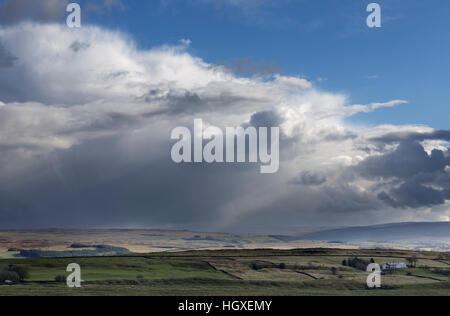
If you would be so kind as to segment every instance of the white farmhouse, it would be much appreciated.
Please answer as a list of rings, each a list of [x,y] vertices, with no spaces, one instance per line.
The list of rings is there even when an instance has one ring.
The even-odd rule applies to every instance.
[[[403,263],[387,263],[382,266],[382,270],[391,270],[402,269],[406,269],[408,268],[407,264]]]

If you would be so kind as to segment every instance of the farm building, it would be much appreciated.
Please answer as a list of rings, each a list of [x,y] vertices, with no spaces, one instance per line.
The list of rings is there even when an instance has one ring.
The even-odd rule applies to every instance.
[[[409,267],[404,263],[387,263],[382,266],[382,270],[389,270],[402,269],[406,269]]]

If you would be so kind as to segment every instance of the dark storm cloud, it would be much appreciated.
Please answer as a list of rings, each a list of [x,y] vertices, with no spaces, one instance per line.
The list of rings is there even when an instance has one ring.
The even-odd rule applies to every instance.
[[[349,219],[353,217],[357,214],[364,214],[365,211],[383,208],[383,203],[377,197],[370,194],[357,191],[345,184],[336,185],[330,184],[319,188],[308,186],[291,186],[290,193],[265,205],[263,205],[256,216],[245,218],[236,223],[236,227],[243,229],[248,231],[248,227],[264,227],[269,230],[275,227],[280,227],[274,232],[278,233],[287,234],[285,231],[290,225],[295,226],[310,225],[323,225],[326,219],[331,219],[327,225],[336,225],[338,221],[347,227]],[[261,229],[255,231],[261,233]]]
[[[382,155],[369,157],[353,169],[357,174],[365,178],[374,180],[381,179],[391,181],[385,183],[385,187],[390,187],[390,190],[384,190],[378,195],[379,199],[393,207],[405,207],[416,208],[444,204],[446,200],[450,199],[450,191],[448,185],[450,182],[450,174],[446,168],[450,163],[450,158],[449,151],[433,150],[431,154],[427,153],[421,144],[411,141],[404,141],[393,151]]]
[[[141,116],[115,112],[108,112],[110,113],[105,113],[101,116],[87,124],[70,128],[69,127],[62,131],[57,134],[62,135],[70,135],[76,133],[84,133],[107,132],[112,132],[116,133],[134,128],[136,128],[142,124],[144,120]]]
[[[78,41],[74,41],[71,45],[70,48],[75,52],[79,52],[79,51],[88,49],[91,46],[89,45],[91,44]]]
[[[416,182],[413,180],[408,180],[398,187],[393,189],[390,193],[383,192],[379,194],[379,198],[391,206],[396,208],[401,207],[419,208],[426,206],[431,206],[444,204],[446,200],[450,200],[450,190],[439,190],[431,188]]]
[[[439,150],[435,150],[429,155],[424,149],[422,145],[416,142],[406,141],[408,142],[403,142],[393,151],[380,156],[373,156],[368,158],[355,168],[361,176],[372,178],[388,178],[395,177],[403,179],[416,175],[422,172],[428,173],[444,169],[449,163],[448,150],[445,152]]]
[[[269,128],[268,133],[269,137],[272,137],[270,128],[275,127],[280,127],[285,121],[277,112],[272,110],[273,111],[266,111],[258,112],[252,115],[248,123],[242,125],[242,127],[246,128],[250,126],[257,127],[255,128],[265,127]],[[287,161],[295,157],[298,153],[296,148],[298,140],[295,136],[290,136],[283,133],[283,129],[280,128],[280,133],[279,137],[280,147],[279,146],[280,154],[280,161]]]
[[[33,23],[6,28],[4,46],[21,59],[15,68],[1,70],[1,103],[0,187],[9,189],[0,198],[0,227],[165,227],[206,230],[229,229],[238,223],[244,231],[253,223],[302,223],[303,219],[314,218],[316,223],[333,221],[336,213],[346,221],[367,210],[376,213],[393,207],[416,207],[439,204],[446,198],[450,180],[445,167],[449,158],[448,151],[435,151],[430,155],[416,142],[403,142],[395,151],[387,152],[389,145],[379,151],[356,131],[334,119],[321,120],[324,112],[345,113],[341,98],[313,90],[304,79],[279,77],[272,80],[234,79],[229,72],[222,73],[213,65],[205,65],[183,53],[179,55],[170,50],[139,52],[126,48],[126,41],[114,39],[116,35],[87,26],[76,32],[80,36],[75,38],[64,36],[68,30],[64,25],[44,25]],[[224,125],[265,127],[282,126],[280,138],[280,172],[273,175],[260,175],[258,164],[174,164],[170,156],[171,146],[170,133],[177,126],[186,126],[192,130],[193,115],[218,126]],[[367,146],[373,156],[354,168],[342,164],[340,158],[360,159],[361,151],[339,144],[347,139],[349,144]],[[55,49],[46,50],[48,41],[43,30],[55,31]],[[376,190],[371,190],[368,184],[354,185],[361,177],[376,182]],[[11,100],[35,101],[25,104],[11,104]],[[345,179],[340,174],[349,168],[352,174]],[[33,47],[41,45],[44,51],[36,55]],[[408,192],[417,196],[408,200]]]
[[[165,93],[163,90],[153,89],[137,100],[148,103],[157,102],[161,102],[163,106],[157,110],[143,114],[142,117],[150,118],[162,115],[173,115],[194,114],[206,110],[208,106],[208,102],[200,98],[199,94],[186,91],[182,94],[173,92]]]
[[[24,203],[23,199],[15,196],[10,192],[0,191],[0,228],[16,227],[17,228],[29,227],[36,224],[36,214],[33,213],[28,205]]]
[[[144,114],[145,117],[153,117],[161,115],[172,115],[176,116],[183,115],[193,115],[193,114],[213,112],[217,110],[220,111],[233,111],[233,107],[237,107],[241,104],[248,102],[253,102],[258,101],[252,98],[246,98],[242,96],[238,96],[225,92],[218,97],[200,97],[197,93],[189,91],[180,92],[178,91],[169,91],[167,94],[164,90],[153,89],[137,100],[139,101],[149,103],[156,102],[160,102],[161,108]]]
[[[169,95],[167,99],[168,103],[169,112],[172,114],[177,114],[188,113],[192,114],[198,112],[202,110],[207,106],[207,102],[201,99],[198,94],[187,91],[182,96],[174,95]]]
[[[39,217],[38,227],[107,227],[144,226],[149,227],[170,224],[174,227],[195,228],[200,226],[209,227],[221,217],[220,206],[242,194],[249,182],[257,181],[253,178],[264,177],[254,171],[258,167],[219,165],[177,165],[170,159],[170,145],[166,142],[156,143],[146,140],[127,149],[122,146],[128,141],[119,137],[111,137],[85,142],[68,150],[55,152],[48,158],[37,162],[38,168],[33,168],[33,175],[28,181],[18,181],[11,189],[15,196],[21,196],[20,202],[27,207],[23,216],[11,216],[20,205],[10,203],[0,210],[0,214],[8,218],[8,222],[0,222],[0,227],[15,227],[19,225],[31,224],[31,219]]]
[[[250,121],[250,125],[256,127],[277,127],[282,123],[282,119],[280,118],[278,114],[272,111],[263,111],[265,112],[260,112],[253,115],[252,116]]]
[[[429,133],[409,132],[399,132],[389,133],[382,136],[370,139],[372,141],[380,143],[390,143],[404,141],[414,141],[435,140],[439,140],[450,141],[450,131],[446,130],[437,130]]]
[[[329,142],[337,142],[349,140],[354,139],[355,139],[359,136],[355,133],[350,131],[343,131],[345,132],[335,133],[319,133],[320,137],[322,137],[324,141]]]
[[[12,55],[5,49],[1,43],[0,44],[0,68],[12,67],[18,58]]]
[[[291,184],[298,185],[315,186],[319,186],[325,183],[327,180],[326,176],[316,173],[308,171],[305,171],[300,174],[297,178],[290,181]]]

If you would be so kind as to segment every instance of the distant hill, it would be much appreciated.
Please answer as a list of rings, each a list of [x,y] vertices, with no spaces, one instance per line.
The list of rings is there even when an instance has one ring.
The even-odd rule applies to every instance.
[[[411,242],[450,241],[450,222],[410,222],[406,223],[399,223],[359,227],[352,227],[328,230],[300,235],[299,238],[308,240],[334,242]]]

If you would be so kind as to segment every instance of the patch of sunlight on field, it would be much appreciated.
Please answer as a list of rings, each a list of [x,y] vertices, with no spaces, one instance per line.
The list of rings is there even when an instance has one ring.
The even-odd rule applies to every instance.
[[[264,258],[232,260],[228,260],[226,259],[210,259],[207,261],[217,269],[225,271],[230,274],[245,280],[260,280],[283,281],[283,280],[290,281],[305,281],[324,278],[323,279],[331,277],[331,270],[326,267],[317,267],[321,269],[302,269],[298,268],[294,269],[295,261],[281,260],[281,258]],[[283,262],[286,268],[273,267],[275,268],[264,268],[256,270],[251,267],[253,262],[265,263],[269,265],[278,265]]]
[[[19,254],[19,252],[12,252],[4,251],[0,251],[0,259],[12,259],[16,258],[14,256]]]
[[[423,259],[419,259],[417,263],[417,266],[420,267],[424,267],[442,268],[450,268],[450,264],[446,264],[445,262],[439,262],[441,261]]]

